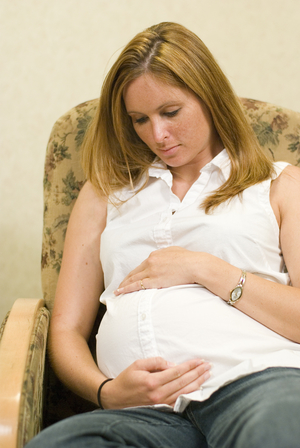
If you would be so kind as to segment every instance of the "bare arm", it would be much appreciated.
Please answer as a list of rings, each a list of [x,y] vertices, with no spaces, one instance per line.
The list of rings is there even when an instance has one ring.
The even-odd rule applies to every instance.
[[[270,197],[271,203],[280,228],[280,241],[284,259],[290,276],[292,286],[287,286],[268,281],[253,275],[249,275],[245,291],[245,297],[236,305],[239,309],[283,336],[295,342],[300,343],[300,236],[299,232],[300,216],[300,169],[289,165],[282,173],[272,184],[271,188]]]
[[[281,246],[286,265],[291,278],[292,286],[287,286],[269,281],[252,274],[247,274],[247,278],[242,299],[235,305],[238,309],[279,334],[295,342],[300,343],[300,235],[299,231],[300,217],[300,169],[290,166],[272,183],[270,199],[280,227]],[[210,254],[197,252],[192,252],[179,247],[171,247],[153,252],[146,260],[126,277],[116,292],[117,295],[123,293],[141,289],[141,279],[145,288],[159,288],[182,284],[195,283],[201,284],[224,300],[228,302],[230,292],[237,284],[241,275],[240,269]]]
[[[103,288],[103,276],[99,256],[101,234],[105,226],[106,216],[106,201],[98,196],[89,182],[87,182],[80,193],[71,215],[66,236],[62,265],[57,288],[50,329],[49,347],[53,366],[58,375],[65,384],[79,395],[91,401],[96,403],[96,393],[100,383],[105,379],[94,362],[87,344],[99,306],[99,298]]]

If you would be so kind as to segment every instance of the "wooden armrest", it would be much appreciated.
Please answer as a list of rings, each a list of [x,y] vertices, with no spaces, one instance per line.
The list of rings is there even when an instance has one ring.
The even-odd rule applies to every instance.
[[[31,387],[27,384],[24,385],[28,371],[32,365],[32,350],[35,343],[34,338],[36,334],[36,329],[39,325],[41,312],[44,312],[43,321],[43,332],[47,332],[49,320],[49,312],[44,308],[44,301],[41,299],[18,299],[14,304],[7,320],[0,343],[0,446],[5,448],[20,447],[29,440],[35,434],[25,434],[28,430],[22,420],[28,419],[28,411],[21,408],[26,406],[26,399],[24,395],[27,389],[34,389],[35,385]],[[45,335],[45,339],[42,343],[44,352],[45,348],[47,335]],[[42,359],[42,370],[43,370],[44,361]],[[45,354],[43,351],[43,359]]]

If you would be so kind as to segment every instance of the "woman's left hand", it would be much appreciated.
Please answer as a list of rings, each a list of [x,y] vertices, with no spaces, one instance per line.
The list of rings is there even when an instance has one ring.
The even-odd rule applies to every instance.
[[[193,274],[193,269],[199,256],[199,253],[187,250],[176,246],[166,248],[157,250],[151,253],[148,258],[126,276],[119,286],[115,293],[117,295],[128,293],[144,289],[163,288],[178,285],[196,283]]]

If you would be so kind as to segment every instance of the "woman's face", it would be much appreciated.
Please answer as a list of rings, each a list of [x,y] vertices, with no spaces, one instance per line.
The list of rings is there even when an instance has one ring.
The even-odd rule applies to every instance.
[[[124,100],[127,112],[132,120],[133,126],[140,139],[162,160],[171,168],[176,168],[176,172],[192,169],[199,170],[223,149],[222,143],[213,124],[210,112],[204,103],[190,90],[169,85],[153,75],[145,74],[130,83],[124,91]]]

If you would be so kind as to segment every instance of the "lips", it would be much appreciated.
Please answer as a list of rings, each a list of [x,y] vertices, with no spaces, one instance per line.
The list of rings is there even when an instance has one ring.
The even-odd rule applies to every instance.
[[[161,151],[165,153],[166,154],[171,154],[175,152],[178,148],[181,145],[174,145],[174,146],[167,148],[159,148],[159,151]]]

